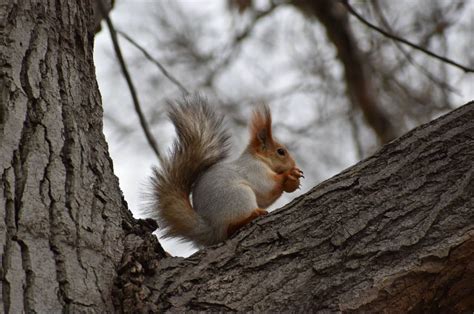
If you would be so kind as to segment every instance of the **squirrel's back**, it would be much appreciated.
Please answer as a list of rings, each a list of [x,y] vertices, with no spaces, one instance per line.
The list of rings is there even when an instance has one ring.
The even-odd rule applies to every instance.
[[[169,103],[169,117],[176,129],[177,136],[169,156],[162,164],[160,169],[155,168],[152,176],[153,192],[153,205],[151,216],[157,220],[160,227],[164,232],[164,237],[176,237],[196,242],[197,244],[206,245],[212,244],[213,232],[211,226],[193,209],[189,197],[196,179],[209,168],[225,159],[228,155],[229,137],[223,125],[223,117],[216,114],[211,108],[203,97],[195,95],[174,103]]]

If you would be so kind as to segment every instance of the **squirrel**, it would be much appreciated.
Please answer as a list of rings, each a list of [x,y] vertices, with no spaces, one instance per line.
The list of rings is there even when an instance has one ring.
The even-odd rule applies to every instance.
[[[177,132],[177,137],[174,143],[169,157],[162,162],[161,169],[154,168],[152,176],[152,197],[151,216],[157,220],[160,227],[164,229],[164,237],[175,237],[192,242],[199,247],[208,246],[224,241],[242,227],[258,217],[267,214],[266,208],[276,201],[283,192],[294,192],[300,185],[299,179],[303,177],[303,172],[295,166],[295,162],[285,146],[277,142],[272,135],[272,119],[269,107],[264,104],[254,111],[250,124],[250,140],[248,145],[239,157],[232,161],[228,161],[230,136],[224,126],[224,119],[209,106],[206,99],[199,95],[185,97],[180,101],[168,103],[168,114]]]

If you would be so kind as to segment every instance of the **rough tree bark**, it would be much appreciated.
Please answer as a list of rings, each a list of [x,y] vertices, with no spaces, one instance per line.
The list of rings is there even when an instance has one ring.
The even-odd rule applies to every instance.
[[[97,25],[91,1],[77,0],[39,1],[2,1],[0,5],[0,87],[0,248],[1,258],[0,313],[58,313],[113,312],[111,294],[116,267],[122,256],[124,232],[121,221],[131,219],[114,175],[102,129],[102,111],[93,62],[93,36]]]
[[[157,261],[157,241],[150,236],[141,238],[136,231],[128,235],[125,242],[126,252],[118,287],[125,311],[183,311],[187,310],[297,312],[323,311],[418,312],[473,312],[474,303],[474,101],[445,116],[422,126],[386,145],[376,154],[320,185],[283,208],[253,223],[224,244],[201,251],[188,258],[167,258]]]

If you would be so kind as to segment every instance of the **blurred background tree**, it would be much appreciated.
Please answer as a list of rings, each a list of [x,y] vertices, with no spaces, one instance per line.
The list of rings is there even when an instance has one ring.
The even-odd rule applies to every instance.
[[[158,1],[121,0],[116,2],[112,15],[117,29],[123,33],[119,38],[146,117],[161,151],[166,151],[172,140],[174,132],[164,113],[166,100],[179,98],[185,90],[205,94],[226,117],[233,136],[235,155],[246,145],[246,123],[253,106],[259,102],[268,102],[273,110],[276,136],[289,147],[306,175],[301,192],[307,191],[321,181],[375,152],[381,145],[422,123],[433,119],[474,98],[473,81],[474,55],[472,35],[474,31],[474,1],[427,0],[417,1],[364,1],[298,0],[290,1],[248,0],[206,1],[202,0]],[[159,165],[155,155],[148,145],[135,115],[129,93],[116,63],[108,34],[104,31],[96,39],[96,64],[105,110],[105,127],[116,170],[131,210],[138,216],[146,203],[147,178],[153,165]],[[166,241],[163,246],[173,254],[188,255],[193,249]],[[355,14],[393,36],[412,42],[416,49],[391,38],[364,24]],[[298,195],[290,194],[278,201],[277,207]],[[448,58],[457,64],[428,55],[426,51]],[[158,68],[156,62],[168,71],[175,83]]]

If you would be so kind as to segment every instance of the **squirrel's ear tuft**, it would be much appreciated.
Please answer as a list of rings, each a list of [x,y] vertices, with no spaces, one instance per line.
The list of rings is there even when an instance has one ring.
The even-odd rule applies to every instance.
[[[256,149],[261,148],[265,149],[269,143],[273,141],[272,134],[272,122],[271,113],[269,107],[265,104],[261,104],[254,110],[250,126],[251,138],[251,145]]]

